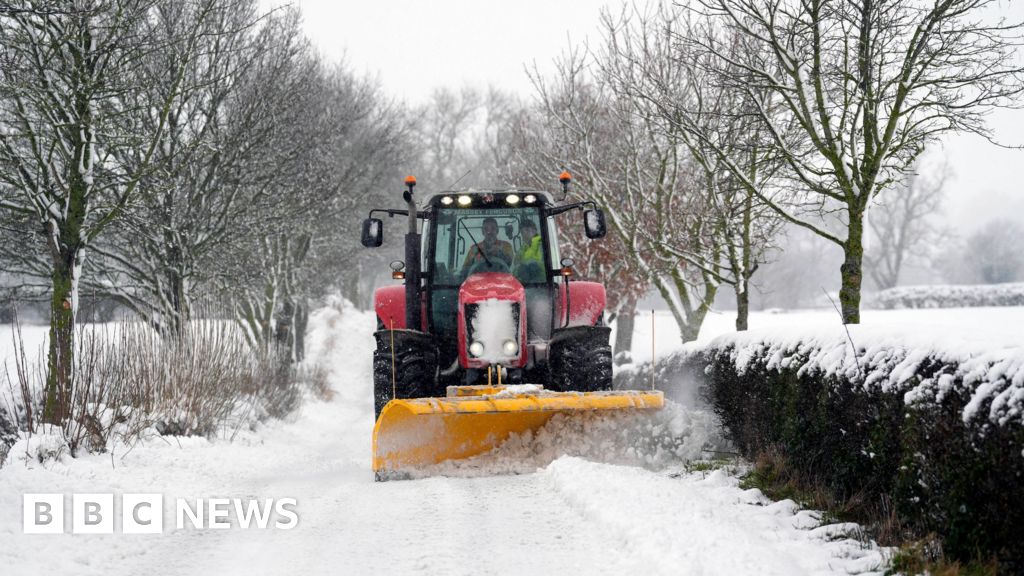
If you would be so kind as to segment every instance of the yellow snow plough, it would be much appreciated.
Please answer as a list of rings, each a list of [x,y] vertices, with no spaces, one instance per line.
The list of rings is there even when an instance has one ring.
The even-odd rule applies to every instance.
[[[486,453],[514,435],[538,429],[558,413],[659,409],[664,401],[660,391],[613,391],[610,329],[604,324],[605,288],[599,283],[573,280],[573,260],[559,258],[555,217],[572,210],[582,210],[585,235],[592,240],[602,238],[606,232],[604,214],[592,201],[556,204],[545,192],[522,190],[447,192],[432,196],[423,210],[417,209],[413,194],[416,179],[409,177],[404,194],[407,210],[374,209],[363,224],[362,244],[377,248],[383,243],[383,222],[375,213],[407,217],[409,229],[405,237],[405,262],[392,262],[393,277],[405,283],[376,289],[375,307],[378,323],[374,361],[375,428],[373,434],[373,469],[378,479],[391,478],[405,471]],[[570,176],[562,173],[563,192],[568,190]]]

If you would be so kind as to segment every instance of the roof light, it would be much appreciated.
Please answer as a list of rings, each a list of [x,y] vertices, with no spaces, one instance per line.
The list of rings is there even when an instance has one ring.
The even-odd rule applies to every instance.
[[[524,201],[529,204],[536,202],[536,196],[532,194],[529,194],[524,197]]]
[[[441,203],[444,205],[451,205],[453,202],[453,198],[450,196],[445,196],[441,198]]]
[[[519,203],[520,199],[519,195],[514,194],[510,194],[506,196],[506,200],[508,204],[510,204],[514,205]]]
[[[466,195],[462,195],[458,197],[458,204],[461,206],[467,206],[471,204],[472,203],[472,199],[470,196]]]

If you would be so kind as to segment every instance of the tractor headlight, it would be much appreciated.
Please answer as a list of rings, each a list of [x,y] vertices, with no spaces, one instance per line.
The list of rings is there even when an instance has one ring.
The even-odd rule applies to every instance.
[[[482,356],[484,352],[484,346],[480,341],[475,341],[470,344],[469,349],[470,354],[476,357]]]
[[[506,196],[506,200],[508,204],[513,205],[518,204],[520,200],[519,196],[515,194],[510,194]]]
[[[525,202],[529,204],[536,202],[536,196],[532,194],[529,194],[524,197]]]
[[[513,356],[517,354],[519,349],[518,345],[515,341],[510,339],[505,341],[502,346],[503,353],[507,356]]]

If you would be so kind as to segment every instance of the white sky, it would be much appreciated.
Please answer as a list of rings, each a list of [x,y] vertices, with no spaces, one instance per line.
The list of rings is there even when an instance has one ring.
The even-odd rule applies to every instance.
[[[459,87],[467,84],[483,88],[491,85],[527,96],[532,92],[523,66],[536,61],[542,70],[550,70],[550,61],[571,44],[598,37],[599,8],[606,5],[619,6],[619,0],[377,0],[295,0],[304,14],[307,34],[329,60],[345,58],[354,69],[378,75],[385,88],[392,94],[413,103],[421,102],[433,88],[441,86]],[[934,154],[946,155],[955,176],[948,186],[947,216],[951,224],[965,235],[996,217],[1010,217],[1024,222],[1024,176],[1024,151],[1000,149],[975,136],[950,136]],[[991,118],[1000,141],[1024,145],[1024,111],[1000,111]],[[1016,19],[1024,19],[1024,1],[999,0],[995,12]],[[261,0],[265,6],[280,5],[283,0]]]

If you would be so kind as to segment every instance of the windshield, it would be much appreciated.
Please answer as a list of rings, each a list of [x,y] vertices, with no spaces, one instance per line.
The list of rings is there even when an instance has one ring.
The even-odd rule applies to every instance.
[[[540,215],[537,207],[493,209],[451,208],[439,208],[436,223],[435,249],[431,269],[433,284],[457,286],[473,272],[512,272],[523,285],[546,282],[544,259],[545,250],[540,232]]]

